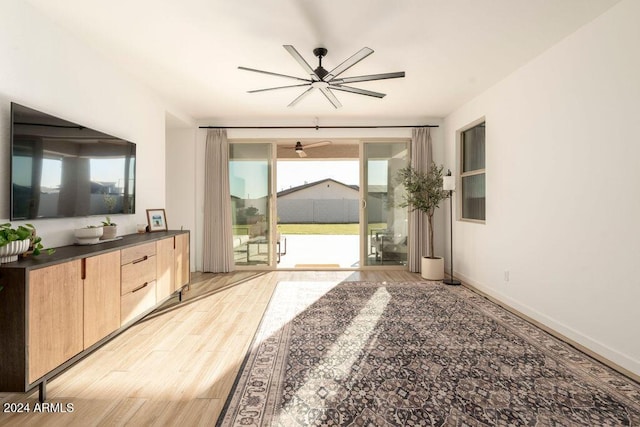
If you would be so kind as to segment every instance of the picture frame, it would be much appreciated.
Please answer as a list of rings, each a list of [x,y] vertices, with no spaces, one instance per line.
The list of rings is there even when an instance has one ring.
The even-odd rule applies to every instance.
[[[160,231],[164,231],[168,230],[167,225],[166,218],[165,209],[147,209],[146,212],[147,212],[148,228],[150,232]]]

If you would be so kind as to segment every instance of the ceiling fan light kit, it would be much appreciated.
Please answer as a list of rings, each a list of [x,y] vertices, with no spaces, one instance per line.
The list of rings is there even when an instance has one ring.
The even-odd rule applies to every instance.
[[[254,93],[296,87],[308,87],[287,106],[293,107],[308,95],[315,89],[319,90],[336,109],[343,106],[332,91],[336,90],[379,98],[383,98],[386,94],[343,85],[347,83],[351,83],[405,77],[405,72],[398,72],[339,78],[337,77],[374,52],[371,48],[365,47],[330,71],[323,68],[321,59],[326,56],[328,52],[326,48],[319,47],[313,50],[314,55],[318,58],[318,67],[313,69],[291,44],[283,46],[304,70],[310,78],[304,78],[239,66],[238,69],[292,79],[305,82],[299,84],[252,90],[247,93]]]

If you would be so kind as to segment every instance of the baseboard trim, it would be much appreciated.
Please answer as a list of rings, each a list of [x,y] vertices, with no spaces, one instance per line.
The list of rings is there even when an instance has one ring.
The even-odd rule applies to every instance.
[[[453,276],[460,281],[462,285],[481,295],[510,312],[533,324],[553,336],[559,339],[584,353],[590,357],[602,363],[610,368],[631,379],[636,382],[640,383],[640,375],[635,373],[569,337],[555,329],[526,314],[506,301],[498,295],[487,288],[462,275],[457,273]]]

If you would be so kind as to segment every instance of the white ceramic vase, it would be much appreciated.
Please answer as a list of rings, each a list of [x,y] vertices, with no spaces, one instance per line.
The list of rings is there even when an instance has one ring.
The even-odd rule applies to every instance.
[[[30,244],[30,239],[25,239],[11,242],[4,246],[0,247],[0,263],[4,263],[13,262],[17,260],[19,255],[26,252],[29,248]]]

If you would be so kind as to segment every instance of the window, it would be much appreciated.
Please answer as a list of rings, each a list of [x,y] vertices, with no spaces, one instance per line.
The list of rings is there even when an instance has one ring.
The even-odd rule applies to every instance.
[[[485,122],[482,122],[460,132],[461,151],[461,219],[480,221],[484,222],[485,218]]]

